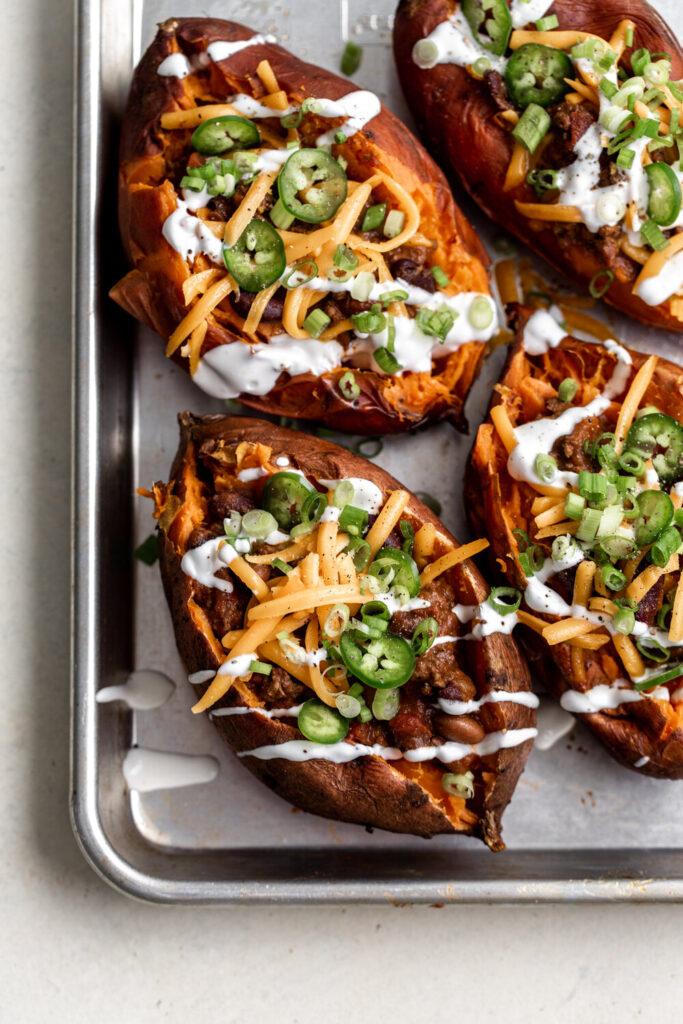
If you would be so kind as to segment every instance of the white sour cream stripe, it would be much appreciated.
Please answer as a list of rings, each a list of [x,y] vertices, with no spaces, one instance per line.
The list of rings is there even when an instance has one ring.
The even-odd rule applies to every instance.
[[[462,701],[449,700],[444,698],[438,698],[437,702],[441,711],[452,716],[468,715],[478,711],[487,703],[515,703],[533,709],[539,707],[539,699],[535,694],[528,691],[512,692],[500,690],[493,690],[476,700]]]
[[[166,57],[157,67],[157,75],[164,77],[172,77],[183,78],[190,74],[192,70],[191,66],[186,56],[181,53],[173,53]]]
[[[277,708],[268,710],[264,708],[250,707],[221,707],[210,710],[209,715],[213,718],[218,717],[237,716],[256,713],[270,719],[289,717],[297,717],[304,704],[300,704],[287,708]]]
[[[608,709],[614,710],[622,704],[642,701],[646,699],[655,699],[669,701],[669,692],[664,686],[648,692],[633,690],[628,680],[618,679],[611,684],[601,684],[585,692],[567,691],[560,697],[560,704],[567,711],[577,714],[586,714],[599,712]]]
[[[280,758],[291,761],[302,762],[317,759],[342,764],[367,756],[377,756],[389,760],[403,759],[416,763],[437,759],[443,763],[450,764],[474,755],[487,756],[501,750],[515,747],[534,738],[538,732],[534,727],[525,729],[501,731],[488,734],[480,743],[471,745],[449,742],[436,746],[403,751],[397,748],[362,744],[343,741],[335,744],[321,744],[303,740],[295,740],[275,745],[267,745],[238,753],[238,757],[254,757],[261,760]]]
[[[629,352],[612,339],[600,343],[618,359],[612,376],[602,393],[585,406],[571,407],[556,417],[544,417],[516,427],[514,431],[517,444],[508,457],[507,470],[514,479],[532,484],[542,483],[535,469],[535,459],[540,454],[550,454],[552,447],[559,438],[570,434],[581,421],[591,416],[596,417],[604,413],[612,402],[625,391],[630,376],[632,361]],[[573,487],[578,486],[578,473],[557,470],[551,485]]]
[[[230,41],[222,40],[215,41],[208,46],[206,52],[212,61],[217,62],[228,59],[236,53],[248,47],[265,44],[272,44],[277,42],[276,36],[269,34],[262,34],[258,33],[245,40]]]
[[[264,395],[271,391],[283,371],[293,376],[305,373],[321,376],[341,366],[344,350],[337,341],[321,341],[314,339],[295,339],[286,334],[274,336],[268,343],[249,344],[239,341],[213,348],[201,359],[193,380],[206,393],[216,398],[232,399],[243,393],[254,395]]]
[[[371,481],[362,478],[348,477],[336,480],[326,479],[319,479],[318,483],[325,487],[330,491],[334,491],[343,480],[350,482],[354,488],[354,494],[350,504],[371,514],[376,514],[382,506],[384,499],[382,490]]]
[[[493,70],[504,71],[506,64],[506,60],[489,52],[474,39],[469,25],[459,5],[453,15],[447,20],[441,23],[427,36],[415,44],[412,54],[412,59],[417,66],[423,69],[428,69],[440,64],[454,64],[460,66],[473,65],[478,59],[486,59]]]
[[[513,29],[521,29],[526,25],[536,21],[543,17],[551,6],[554,0],[513,0],[508,4],[510,11]]]
[[[478,640],[495,633],[510,634],[517,623],[517,618],[514,612],[503,615],[496,611],[488,600],[478,605],[456,605],[452,610],[461,623],[467,623],[474,619],[478,620],[472,631],[461,639],[467,640]]]

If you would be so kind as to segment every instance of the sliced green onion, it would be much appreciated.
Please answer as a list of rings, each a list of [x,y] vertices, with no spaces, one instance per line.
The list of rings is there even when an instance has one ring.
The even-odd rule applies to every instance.
[[[428,492],[416,491],[415,496],[433,512],[437,516],[441,515],[442,508],[441,503],[438,499]]]
[[[361,227],[361,233],[369,232],[378,229],[382,224],[385,218],[387,207],[387,203],[380,203],[369,207],[364,216]]]
[[[668,618],[673,609],[673,605],[670,603],[664,603],[656,616],[656,623],[658,627],[667,632],[669,631],[670,625]]]
[[[494,315],[493,306],[490,300],[482,296],[475,299],[471,304],[468,313],[468,318],[473,327],[477,329],[485,329],[489,327],[493,321]]]
[[[602,566],[600,571],[602,580],[607,588],[614,591],[620,591],[626,586],[627,580],[625,574],[610,564]]]
[[[354,496],[355,490],[353,483],[349,480],[343,480],[339,482],[334,490],[333,499],[334,506],[341,509],[350,504]]]
[[[639,691],[648,690],[667,683],[679,677],[683,672],[683,663],[672,668],[658,675],[634,684],[634,688]]]
[[[618,91],[617,85],[607,78],[603,76],[599,82],[599,89],[608,99],[612,99]]]
[[[552,121],[546,110],[537,104],[532,103],[527,106],[512,133],[514,138],[525,148],[530,152],[534,152],[546,134]]]
[[[648,635],[644,635],[636,640],[636,646],[639,652],[645,657],[657,663],[664,663],[669,659],[670,653],[654,638]]]
[[[541,18],[536,21],[535,24],[537,31],[543,32],[552,30],[558,27],[559,23],[557,16],[554,13]]]
[[[379,455],[383,449],[383,442],[381,437],[374,436],[362,439],[357,443],[355,449],[357,453],[362,455],[366,458],[372,459]]]
[[[633,557],[636,553],[638,549],[634,541],[627,537],[616,535],[610,535],[600,539],[600,549],[604,551],[609,558],[620,559],[627,559]]]
[[[272,671],[272,665],[258,660],[252,660],[249,666],[249,672],[262,674],[265,675],[270,675]]]
[[[623,519],[623,510],[620,505],[610,505],[602,511],[600,523],[597,529],[596,536],[601,539],[613,535]]]
[[[625,451],[619,458],[618,462],[620,469],[632,476],[638,478],[644,474],[645,470],[645,463],[641,456],[632,451]]]
[[[390,689],[379,689],[375,691],[372,703],[372,714],[377,721],[389,721],[393,719],[398,712],[400,705],[400,691],[397,687]]]
[[[351,719],[359,715],[361,708],[361,703],[355,696],[351,696],[347,693],[338,693],[335,698],[335,705],[337,710],[344,718]]]
[[[561,535],[554,538],[551,548],[551,557],[554,562],[560,562],[569,556],[574,554],[579,550],[578,546],[570,535]]]
[[[368,512],[350,504],[346,504],[342,510],[338,523],[340,530],[352,537],[361,537],[366,528],[368,523]]]
[[[331,608],[325,620],[323,627],[323,633],[332,640],[337,639],[346,628],[349,622],[350,616],[350,609],[345,603],[338,603]]]
[[[570,491],[566,498],[564,511],[566,516],[574,520],[580,520],[586,504],[586,499],[580,495]]]
[[[424,335],[438,337],[445,341],[448,334],[454,325],[457,314],[450,310],[444,307],[439,311],[434,311],[424,307],[419,310],[415,320],[417,325]],[[493,315],[491,311],[491,319]]]
[[[633,52],[631,59],[631,66],[634,74],[638,76],[642,75],[646,67],[651,61],[650,53],[646,48],[641,48]]]
[[[393,375],[403,369],[402,365],[386,347],[381,347],[376,349],[373,355],[375,361],[382,371],[388,374]]]
[[[518,543],[518,547],[520,544],[524,544],[524,547],[520,550],[524,551],[531,546],[531,541],[529,536],[527,532],[520,528],[513,529],[513,536],[517,537]]]
[[[352,371],[346,371],[339,379],[338,384],[339,390],[344,398],[350,401],[360,396],[361,390]]]
[[[403,289],[397,289],[382,293],[380,297],[381,306],[386,307],[392,303],[395,302],[405,301],[408,297],[408,293]]]
[[[133,553],[133,557],[147,565],[151,566],[158,560],[158,544],[156,534],[150,534],[141,544],[136,547]]]
[[[359,537],[350,537],[349,542],[344,550],[345,553],[350,553],[357,572],[361,572],[366,569],[371,557],[371,550],[370,545]]]
[[[376,282],[373,274],[366,271],[362,271],[355,276],[350,293],[352,298],[362,302],[367,301],[371,291]]]
[[[474,776],[472,771],[467,771],[464,773],[445,773],[442,777],[442,786],[445,792],[451,795],[460,797],[465,799],[469,799],[474,796]]]
[[[579,493],[588,501],[600,501],[606,496],[607,490],[607,481],[604,475],[590,471],[580,470],[578,479]]]
[[[390,239],[397,237],[403,229],[405,224],[405,212],[398,210],[391,210],[386,217],[383,228],[383,233],[385,237]]]
[[[356,269],[359,262],[358,258],[349,247],[343,244],[338,244],[333,255],[333,263],[342,270],[352,271]]]
[[[371,721],[373,716],[371,710],[366,706],[362,706],[358,717],[361,722],[364,723]]]
[[[422,620],[413,633],[411,644],[414,652],[416,656],[424,655],[431,647],[439,632],[439,624],[434,618],[430,617]]]
[[[314,524],[319,521],[328,505],[327,496],[315,490],[309,493],[304,500],[300,512],[302,523]]]
[[[399,525],[401,533],[404,539],[402,546],[402,550],[411,555],[413,551],[415,532],[412,523],[407,520],[401,520]]]
[[[281,280],[282,285],[289,290],[299,287],[308,283],[318,275],[318,268],[316,263],[311,260],[305,260],[296,264],[289,268]],[[292,280],[296,275],[297,281]]]
[[[485,57],[480,57],[471,66],[472,73],[479,79],[483,78],[487,71],[491,70],[491,63],[489,59]]]
[[[538,454],[535,459],[534,466],[536,474],[543,482],[548,483],[553,480],[557,472],[558,468],[556,460],[552,456],[545,454]]]
[[[618,607],[613,617],[613,624],[615,629],[620,633],[624,635],[630,635],[635,627],[635,615],[632,610]]]
[[[670,62],[665,60],[660,60],[655,62],[651,62],[644,68],[643,75],[646,80],[656,86],[665,85],[668,81],[671,68]]]
[[[284,230],[288,229],[295,220],[295,216],[286,210],[279,197],[270,211],[270,218],[275,227]]]
[[[436,283],[439,288],[446,288],[450,284],[450,280],[446,274],[440,266],[434,264],[430,269]]]
[[[575,535],[578,540],[589,543],[595,539],[603,513],[597,509],[586,508],[582,515],[579,527]]]
[[[303,112],[302,109],[285,115],[280,118],[280,124],[283,129],[288,130],[298,128],[303,119]]]
[[[365,602],[361,608],[361,615],[363,619],[370,618],[374,620],[378,619],[382,620],[387,624],[391,617],[391,613],[385,603],[379,600],[372,600]]]
[[[629,26],[626,32],[625,40],[625,44],[627,48],[632,47],[634,38],[634,31],[632,26]]]
[[[545,562],[545,558],[542,549],[537,545],[532,545],[518,555],[518,559],[526,576],[530,578],[542,569]]]
[[[514,613],[517,611],[521,603],[522,595],[521,591],[511,587],[493,587],[490,592],[488,602],[493,609],[500,615],[503,616]]]
[[[309,333],[312,338],[319,338],[323,331],[331,323],[331,318],[322,310],[318,308],[309,313],[303,323],[303,329]]]
[[[571,402],[577,393],[579,385],[577,381],[572,378],[565,378],[560,384],[558,388],[558,399],[563,402]]]
[[[653,544],[650,550],[650,558],[653,564],[661,568],[665,567],[673,554],[680,548],[681,542],[681,535],[677,529],[673,526],[669,526],[664,532]]]
[[[652,220],[648,220],[641,226],[640,231],[642,236],[647,244],[651,246],[656,251],[664,251],[669,245],[669,241],[663,233],[660,227]]]
[[[340,66],[342,74],[347,75],[353,75],[358,69],[362,59],[363,50],[362,46],[352,41],[347,41],[345,47],[342,57]]]
[[[629,170],[633,164],[635,156],[635,151],[630,147],[626,146],[620,150],[617,157],[616,163],[618,167],[625,170]]]
[[[595,274],[591,280],[589,286],[589,292],[593,298],[598,299],[602,297],[608,291],[615,276],[611,270],[607,269],[603,269]]]
[[[231,510],[229,516],[224,518],[223,524],[226,537],[233,539],[237,537],[241,530],[242,517],[240,513],[235,510]]]
[[[334,142],[340,145],[343,144],[348,140],[346,135],[343,131],[339,130],[334,133]]]
[[[272,561],[271,564],[272,567],[277,569],[286,574],[287,574],[292,570],[291,566],[276,556]]]
[[[274,532],[278,529],[278,522],[272,514],[264,510],[258,509],[254,509],[246,513],[242,519],[242,530],[250,537],[257,539],[264,539]]]

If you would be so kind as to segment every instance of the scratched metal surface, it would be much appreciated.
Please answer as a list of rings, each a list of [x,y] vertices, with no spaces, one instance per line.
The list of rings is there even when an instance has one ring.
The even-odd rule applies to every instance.
[[[132,495],[135,487],[166,477],[177,442],[176,412],[222,412],[223,404],[202,394],[178,368],[165,360],[160,340],[119,313],[105,295],[123,269],[115,240],[115,152],[119,120],[133,65],[153,36],[156,23],[172,15],[208,14],[238,20],[260,31],[270,31],[299,56],[336,70],[346,37],[365,46],[357,84],[375,91],[390,108],[410,122],[394,71],[390,46],[393,0],[325,0],[317,6],[259,0],[187,3],[181,12],[157,0],[82,2],[80,15],[75,317],[74,588],[74,825],[86,855],[108,880],[133,896],[167,902],[297,901],[619,899],[680,899],[683,895],[683,786],[639,777],[618,767],[579,724],[549,750],[533,752],[504,822],[508,853],[494,857],[473,839],[442,837],[430,841],[363,830],[296,812],[259,784],[219,742],[208,719],[189,715],[192,696],[179,660],[157,569],[137,563],[130,570],[127,552],[151,532],[149,503]],[[431,491],[442,502],[444,520],[464,542],[469,534],[462,515],[460,486],[470,440],[444,426],[416,435],[387,439],[377,461],[415,490]],[[156,750],[213,755],[220,767],[213,783],[141,794],[127,792],[122,773],[124,752],[134,743]],[[93,694],[102,686],[123,681],[132,667],[164,671],[177,687],[162,709],[132,713],[119,704],[96,705]],[[677,339],[605,313],[618,338],[633,346],[676,358]],[[489,360],[467,404],[470,424],[476,430],[502,359],[499,352]],[[459,197],[487,243],[500,233]],[[683,17],[674,0],[660,0],[658,7],[681,30]]]

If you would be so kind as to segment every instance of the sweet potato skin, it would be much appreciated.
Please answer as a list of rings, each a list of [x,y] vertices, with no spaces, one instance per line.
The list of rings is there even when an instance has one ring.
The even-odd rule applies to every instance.
[[[189,153],[189,133],[161,131],[158,120],[163,113],[193,106],[196,99],[222,98],[236,92],[252,93],[262,88],[254,70],[260,60],[268,59],[282,89],[299,100],[322,95],[335,100],[359,88],[345,79],[296,58],[278,45],[266,43],[248,47],[211,66],[209,83],[198,87],[192,75],[182,79],[157,75],[157,67],[171,52],[199,55],[214,41],[248,39],[255,33],[245,26],[217,19],[191,18],[165,21],[135,71],[124,117],[119,158],[119,220],[124,249],[133,268],[109,293],[127,311],[167,339],[187,312],[181,286],[190,274],[184,259],[162,237],[162,224],[175,208],[175,192],[168,178]],[[274,390],[267,396],[241,395],[240,401],[264,412],[322,421],[337,428],[362,433],[390,433],[446,418],[464,430],[463,404],[484,356],[486,344],[475,342],[464,345],[453,357],[457,380],[448,394],[435,394],[419,412],[388,397],[393,380],[369,370],[354,371],[362,392],[355,400],[344,399],[336,383],[345,371],[343,367],[320,377],[282,375]],[[426,227],[438,241],[436,253],[439,264],[467,290],[488,292],[486,266],[489,260],[474,230],[454,202],[447,181],[429,155],[394,115],[383,107],[379,116],[344,144],[343,151],[355,173],[364,179],[380,168],[416,195]],[[234,316],[225,324],[211,317],[202,352],[240,340],[241,318]],[[187,369],[187,360],[178,352],[172,357]]]
[[[378,757],[364,757],[341,766],[322,761],[295,763],[280,759],[265,761],[244,757],[244,764],[276,793],[302,809],[328,818],[428,837],[441,833],[463,832],[481,837],[492,850],[502,849],[501,816],[512,795],[531,748],[531,740],[517,747],[499,751],[483,759],[484,769],[490,776],[482,812],[476,824],[466,830],[456,828],[422,784],[402,774],[390,763]],[[382,470],[332,443],[251,419],[220,416],[195,417],[186,412],[180,416],[181,439],[170,477],[173,494],[183,499],[183,476],[192,453],[206,440],[219,439],[232,447],[243,441],[259,441],[272,447],[272,458],[286,453],[291,465],[323,480],[346,476],[363,476],[387,491],[401,486]],[[160,568],[180,653],[188,673],[218,667],[222,659],[214,637],[209,637],[190,611],[195,582],[181,571],[181,555],[162,516],[159,526]],[[467,670],[480,695],[493,688],[514,691],[530,689],[528,670],[512,637],[495,633],[481,641],[467,641]],[[214,717],[212,721],[225,741],[236,752],[301,738],[299,731],[282,719],[269,719],[257,714]],[[472,562],[464,562],[450,572],[459,603],[478,603],[487,597],[488,587]],[[491,729],[516,729],[534,726],[535,711],[519,704],[490,704]],[[428,508],[413,497],[408,509],[421,521],[434,523],[443,539],[453,538]],[[236,689],[231,691],[233,704],[247,703]],[[195,687],[198,697],[204,689]]]
[[[524,588],[525,579],[513,555],[516,545],[512,530],[518,527],[526,529],[524,494],[532,489],[511,479],[506,469],[507,455],[488,418],[479,429],[467,466],[464,494],[468,516],[474,530],[483,532],[492,540],[489,552],[492,571],[503,575],[510,585]],[[620,715],[606,711],[578,716],[602,742],[618,762],[632,769],[642,757],[650,759],[636,771],[655,777],[673,779],[683,778],[683,723],[673,727],[657,701],[644,700],[620,706]],[[607,674],[599,658],[585,650],[586,682],[581,683],[572,677],[571,648],[566,642],[549,647],[538,634],[520,624],[516,632],[531,666],[549,693],[558,700],[569,690],[583,692],[595,685],[610,683],[614,677]],[[646,399],[671,416],[683,421],[683,368],[660,358]],[[514,409],[521,405],[518,382],[529,377],[529,363],[539,365],[542,359],[552,359],[552,355],[541,357],[527,357],[519,339],[511,349],[490,406],[503,402],[515,421]],[[556,351],[567,354],[575,369],[583,367],[585,380],[591,378],[604,348],[567,336]],[[635,373],[648,356],[630,351]]]
[[[474,79],[462,66],[442,64],[423,71],[412,61],[412,47],[452,14],[459,0],[400,0],[394,28],[395,59],[403,90],[427,146],[450,175],[454,176],[480,207],[493,220],[510,231],[572,281],[585,288],[597,272],[604,269],[604,259],[586,246],[560,247],[552,230],[538,221],[530,221],[517,211],[513,201],[536,202],[534,191],[527,183],[504,193],[503,185],[513,149],[513,136],[494,119],[498,110],[485,84]],[[683,50],[660,15],[643,0],[555,0],[550,12],[557,14],[561,29],[578,29],[609,37],[620,20],[629,18],[635,23],[634,48],[643,47],[672,55],[672,79],[683,77]],[[626,279],[616,276],[603,300],[642,322],[677,332],[683,331],[683,323],[664,306],[650,307],[631,291],[641,266],[624,256],[622,263]]]

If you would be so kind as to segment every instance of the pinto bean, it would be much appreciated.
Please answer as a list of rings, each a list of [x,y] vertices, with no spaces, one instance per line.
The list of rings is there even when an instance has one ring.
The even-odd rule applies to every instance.
[[[440,735],[451,741],[470,744],[478,742],[485,737],[485,731],[478,721],[471,716],[466,715],[454,716],[442,713],[438,713],[434,718],[433,722]]]

